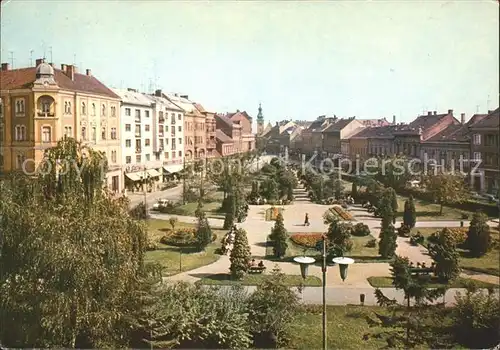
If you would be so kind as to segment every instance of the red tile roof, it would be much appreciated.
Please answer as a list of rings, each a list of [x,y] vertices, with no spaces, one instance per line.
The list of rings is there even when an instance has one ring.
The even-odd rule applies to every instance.
[[[229,136],[225,134],[222,130],[218,129],[216,131],[216,137],[220,142],[225,143],[233,143],[233,139]]]
[[[389,126],[371,127],[362,129],[357,133],[351,136],[350,138],[356,139],[373,138],[391,138],[393,137],[393,133],[395,129],[395,126],[391,125],[387,125]]]
[[[497,128],[497,132],[500,125],[500,108],[497,108],[497,109],[488,114],[488,115],[479,121],[475,123],[470,127],[474,128]]]
[[[353,118],[349,118],[345,119],[344,118],[337,120],[337,121],[329,126],[325,129],[322,131],[325,132],[340,131],[355,119]]]
[[[93,76],[89,76],[84,74],[74,73],[74,80],[72,80],[61,70],[54,68],[55,75],[54,78],[60,88],[70,90],[102,95],[114,98],[120,98],[114,92]],[[11,90],[29,88],[31,87],[36,79],[36,67],[18,69],[10,70],[0,72],[0,90]]]

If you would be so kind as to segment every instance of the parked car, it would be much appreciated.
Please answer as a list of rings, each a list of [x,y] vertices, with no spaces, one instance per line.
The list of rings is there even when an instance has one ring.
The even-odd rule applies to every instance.
[[[159,199],[152,207],[153,210],[159,210],[166,207],[170,206],[173,204],[172,201],[171,201],[167,199]]]

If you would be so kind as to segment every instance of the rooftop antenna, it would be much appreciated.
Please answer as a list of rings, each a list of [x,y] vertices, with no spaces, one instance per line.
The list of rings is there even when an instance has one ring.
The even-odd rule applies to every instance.
[[[479,109],[480,105],[476,105],[476,113],[479,113]]]
[[[30,68],[33,64],[33,56],[34,50],[30,50]]]
[[[490,103],[491,101],[490,100],[490,96],[488,93],[487,106],[487,110],[489,110]]]
[[[14,68],[14,53],[13,51],[9,51],[11,64],[12,68]]]
[[[52,50],[52,46],[49,47],[50,62],[51,63],[53,63],[53,57]]]
[[[74,54],[74,56],[73,65],[76,66],[76,54]]]

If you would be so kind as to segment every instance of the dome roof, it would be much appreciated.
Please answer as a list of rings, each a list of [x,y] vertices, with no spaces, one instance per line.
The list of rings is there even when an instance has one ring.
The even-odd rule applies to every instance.
[[[52,75],[53,77],[54,73],[54,70],[52,66],[49,64],[44,62],[44,61],[39,65],[38,66],[36,72],[37,76]]]

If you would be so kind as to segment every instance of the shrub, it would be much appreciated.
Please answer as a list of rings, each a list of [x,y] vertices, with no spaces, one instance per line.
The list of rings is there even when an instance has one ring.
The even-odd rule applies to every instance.
[[[408,237],[410,236],[411,228],[408,226],[402,223],[400,227],[397,230],[399,236],[402,237]]]
[[[379,253],[384,259],[391,258],[395,255],[395,253],[397,246],[397,235],[393,226],[394,225],[390,224],[386,227],[381,229],[379,247]]]
[[[235,279],[241,279],[247,271],[249,266],[251,253],[250,248],[248,242],[246,231],[240,228],[236,230],[235,235],[233,248],[230,255],[230,266],[231,276]]]
[[[288,235],[287,231],[284,226],[283,217],[281,213],[278,213],[274,226],[269,237],[272,242],[274,255],[278,258],[285,256],[288,247],[287,242]]]
[[[373,248],[377,246],[377,241],[375,238],[370,240],[366,243],[366,247]]]
[[[353,216],[348,212],[342,208],[338,206],[335,206],[330,209],[332,210],[336,213],[344,220],[348,221],[353,220]]]
[[[424,243],[425,239],[423,235],[419,232],[416,232],[418,233],[410,237],[410,244],[414,246],[417,246]]]
[[[179,229],[171,231],[166,235],[161,238],[160,241],[163,244],[174,246],[183,247],[188,246],[192,246],[196,245],[195,233],[195,229],[187,228]]]
[[[466,213],[462,213],[461,215],[461,219],[463,220],[467,220],[469,219],[469,215]]]
[[[447,241],[456,246],[463,245],[466,240],[467,236],[468,228],[462,227],[458,227],[454,228],[446,228],[440,231],[436,231],[427,238],[430,243],[437,243],[441,241]]]
[[[323,234],[321,233],[298,233],[290,235],[290,238],[292,242],[303,247],[311,248],[315,248],[317,244],[322,238]]]
[[[485,215],[479,212],[478,212],[473,215],[467,235],[466,244],[467,247],[474,256],[479,257],[483,255],[490,249],[491,243],[491,239],[489,226],[487,224],[487,219]]]
[[[460,271],[459,266],[459,255],[456,249],[456,245],[451,240],[443,239],[437,243],[432,243],[428,245],[429,254],[435,262],[435,271],[440,280],[447,282],[455,278],[459,275]],[[442,237],[445,238],[447,234],[443,234]],[[443,232],[447,230],[445,229]]]
[[[367,236],[370,234],[370,230],[368,226],[367,225],[362,223],[359,223],[354,226],[352,231],[352,235],[357,236]]]

